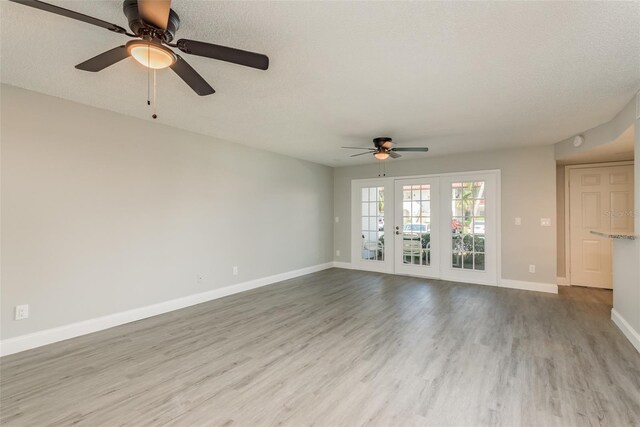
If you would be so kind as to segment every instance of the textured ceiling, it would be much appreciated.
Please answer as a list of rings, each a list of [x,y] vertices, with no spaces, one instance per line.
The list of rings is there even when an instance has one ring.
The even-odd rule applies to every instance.
[[[558,161],[558,164],[564,165],[573,164],[596,163],[629,160],[634,160],[634,126],[632,125],[624,132],[613,141],[609,143],[597,146],[587,151],[581,152]]]
[[[264,149],[335,166],[375,161],[367,155],[350,160],[351,151],[338,148],[342,145],[369,146],[371,138],[386,134],[403,145],[427,145],[432,149],[427,157],[459,152],[537,144],[551,144],[612,119],[640,87],[640,2],[222,2],[173,0],[173,8],[183,21],[177,37],[191,38],[264,53],[271,58],[271,68],[265,72],[183,54],[218,92],[210,97],[198,97],[169,70],[160,71],[158,93],[159,121],[173,126]],[[93,26],[2,0],[0,4],[1,26],[0,80],[5,83],[150,120],[146,99],[146,71],[129,59],[98,73],[79,72],[73,66],[129,39]],[[52,1],[56,4],[127,27],[120,1]],[[405,158],[425,155],[406,153]]]

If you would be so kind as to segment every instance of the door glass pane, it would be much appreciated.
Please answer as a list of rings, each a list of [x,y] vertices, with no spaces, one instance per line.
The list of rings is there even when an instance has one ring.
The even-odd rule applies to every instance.
[[[430,184],[414,184],[412,185],[404,185],[402,189],[403,196],[402,217],[402,256],[403,264],[429,266],[431,262],[431,219]]]
[[[486,185],[485,181],[460,181],[451,184],[451,192],[452,196],[451,205],[452,220],[451,225],[452,251],[452,268],[468,270],[485,271],[485,189]]]
[[[385,254],[384,247],[384,187],[376,187],[363,188],[361,194],[361,259],[372,261],[384,261]]]

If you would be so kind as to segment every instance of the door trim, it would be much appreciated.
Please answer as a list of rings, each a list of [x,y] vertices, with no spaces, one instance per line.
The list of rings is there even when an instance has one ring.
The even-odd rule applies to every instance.
[[[627,166],[634,165],[636,161],[617,161],[615,162],[607,162],[587,164],[567,165],[564,166],[565,171],[564,194],[564,218],[565,256],[565,276],[562,285],[571,286],[571,252],[570,213],[570,171],[574,169],[580,169],[617,166]]]
[[[501,169],[491,169],[487,170],[466,171],[404,176],[392,176],[373,178],[351,179],[351,205],[350,220],[351,228],[350,232],[351,248],[351,257],[350,268],[358,270],[362,270],[401,275],[403,274],[395,273],[395,269],[393,256],[385,258],[384,268],[366,269],[354,257],[357,253],[357,241],[354,241],[354,230],[358,227],[354,213],[354,190],[357,185],[367,184],[384,183],[385,187],[394,188],[396,180],[409,179],[432,178],[439,178],[457,176],[464,178],[465,176],[483,174],[491,174],[495,175],[496,230],[495,234],[496,238],[495,247],[496,255],[496,276],[495,281],[468,281],[464,283],[470,283],[484,285],[501,286],[502,278],[502,234],[501,175]],[[389,194],[389,199],[387,199],[387,191],[385,191],[385,205],[389,204],[389,201],[394,202],[392,194]],[[388,220],[390,210],[385,209],[385,224],[393,223]],[[442,268],[440,268],[440,279],[442,280]],[[391,246],[389,249],[393,251],[395,247]]]

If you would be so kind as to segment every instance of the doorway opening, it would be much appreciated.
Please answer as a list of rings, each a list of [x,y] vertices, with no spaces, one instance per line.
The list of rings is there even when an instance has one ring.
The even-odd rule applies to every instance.
[[[634,230],[634,127],[633,125],[612,142],[578,154],[557,164],[558,252],[558,284],[612,289],[613,241],[606,236],[613,234],[632,235]]]

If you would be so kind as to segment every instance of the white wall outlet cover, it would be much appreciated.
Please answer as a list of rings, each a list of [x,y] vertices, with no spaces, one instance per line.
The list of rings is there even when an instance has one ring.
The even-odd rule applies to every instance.
[[[551,219],[549,218],[541,218],[540,221],[541,226],[545,226],[547,227],[551,226]]]
[[[535,273],[536,267],[535,265],[529,265],[529,273]]]
[[[338,256],[339,258],[340,254],[340,250],[336,250],[336,256]]]
[[[522,219],[520,217],[516,217],[514,223],[516,226],[520,226],[522,223]]]
[[[233,274],[234,275],[238,275],[238,266],[234,266],[232,270]]]
[[[15,320],[21,320],[25,319],[29,317],[29,305],[27,304],[25,305],[17,305],[15,308]]]
[[[337,215],[335,218],[335,223],[339,223],[339,218]]]

